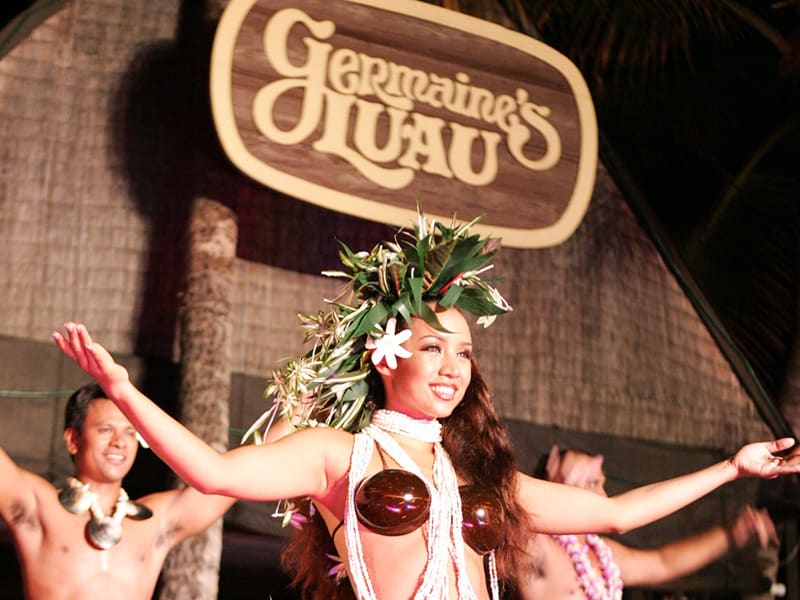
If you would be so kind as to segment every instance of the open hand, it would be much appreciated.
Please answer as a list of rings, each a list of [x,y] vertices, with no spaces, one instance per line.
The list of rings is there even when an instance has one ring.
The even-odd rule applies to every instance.
[[[64,325],[65,333],[54,331],[53,337],[58,347],[89,375],[96,380],[106,393],[113,397],[115,388],[121,384],[129,383],[129,375],[127,370],[121,365],[115,362],[113,358],[103,347],[92,340],[84,324],[69,322]]]
[[[770,479],[783,475],[794,473],[800,473],[800,445],[796,445],[794,438],[781,438],[773,441],[748,444],[742,447],[731,460],[732,464],[736,467],[740,477],[752,476]],[[779,455],[793,446],[793,450],[789,454]]]

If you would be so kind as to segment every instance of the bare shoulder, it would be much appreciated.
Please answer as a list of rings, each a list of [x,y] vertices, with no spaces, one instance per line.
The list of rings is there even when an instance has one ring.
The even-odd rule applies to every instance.
[[[323,439],[338,443],[344,443],[352,445],[353,434],[344,430],[331,427],[320,426],[318,427],[309,427],[295,430],[285,436],[285,439],[292,437],[312,438],[322,440]]]
[[[296,430],[284,436],[272,445],[301,446],[311,452],[318,452],[329,457],[342,453],[349,457],[353,444],[354,434],[341,430],[329,427],[310,427]]]
[[[220,514],[232,504],[236,499],[210,494],[204,494],[189,486],[183,486],[171,489],[150,493],[135,500],[150,509],[153,513],[162,514],[166,511],[181,510],[191,507],[198,509],[208,506],[220,506]]]
[[[164,544],[169,548],[186,538],[201,532],[222,516],[235,502],[236,498],[202,493],[189,486],[153,493],[139,499],[138,502],[148,507],[153,513],[152,523],[157,545]]]
[[[176,489],[172,489],[150,493],[135,500],[144,505],[152,511],[154,512],[168,505],[176,499],[181,490],[177,488]]]
[[[540,495],[555,486],[562,487],[557,484],[533,477],[518,470],[516,479],[517,487],[517,497],[519,502],[529,511],[535,512],[535,507]]]
[[[14,486],[10,488],[4,488],[5,492],[0,500],[0,516],[14,533],[18,543],[23,539],[30,540],[40,539],[44,526],[44,522],[50,519],[50,515],[60,513],[56,508],[58,501],[58,493],[54,485],[41,476],[21,468]]]
[[[516,473],[516,478],[517,492],[521,495],[526,493],[531,489],[539,489],[542,483],[550,483],[544,480],[536,478],[528,474],[518,470]]]
[[[53,493],[57,491],[56,486],[48,480],[41,476],[25,469],[20,469],[21,476],[26,484],[30,486],[31,489],[38,493]]]
[[[3,471],[3,478],[1,487],[2,493],[0,496],[0,501],[4,501],[8,498],[18,496],[25,493],[37,493],[46,490],[52,491],[56,489],[49,481],[33,472],[19,466],[9,460],[7,463],[10,467],[7,473]]]
[[[354,441],[354,434],[342,430],[329,427],[313,427],[294,431],[280,440],[276,444],[284,444],[288,447],[294,447],[310,456],[316,456],[324,461],[327,472],[339,471],[343,473],[348,470]]]
[[[31,518],[32,513],[36,512],[40,507],[56,500],[57,491],[53,484],[42,477],[24,469],[19,469],[19,476],[14,486],[8,488],[0,501],[0,512],[9,525]]]

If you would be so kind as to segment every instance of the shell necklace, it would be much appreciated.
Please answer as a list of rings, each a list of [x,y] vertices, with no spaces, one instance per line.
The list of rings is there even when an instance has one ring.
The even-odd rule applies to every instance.
[[[137,520],[146,519],[152,517],[152,511],[143,504],[130,500],[128,494],[121,487],[113,514],[106,516],[100,506],[98,494],[91,491],[88,483],[84,483],[74,477],[68,477],[67,486],[59,490],[58,495],[59,502],[65,509],[74,514],[82,514],[88,511],[92,515],[86,526],[87,538],[94,547],[101,550],[107,550],[115,545],[122,539],[122,520],[127,516]]]
[[[580,543],[575,535],[554,535],[553,538],[565,549],[573,564],[579,584],[588,600],[620,600],[622,596],[623,585],[619,568],[613,558],[613,554],[607,544],[597,534],[585,534],[585,543]],[[599,573],[592,563],[589,557],[589,549],[593,550],[599,561],[602,573]]]

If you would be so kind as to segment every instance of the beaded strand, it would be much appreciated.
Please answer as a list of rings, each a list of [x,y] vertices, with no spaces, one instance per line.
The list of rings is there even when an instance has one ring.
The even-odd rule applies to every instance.
[[[621,600],[622,596],[623,584],[619,568],[613,558],[613,554],[607,544],[596,534],[585,534],[585,543],[580,543],[575,535],[554,535],[553,538],[565,549],[573,564],[578,580],[587,600]],[[593,550],[598,559],[602,571],[600,574],[589,559],[589,549]]]
[[[473,600],[477,598],[466,573],[464,540],[461,531],[462,523],[461,504],[456,474],[445,450],[441,445],[441,425],[436,421],[421,421],[393,411],[379,410],[373,415],[372,423],[357,434],[352,456],[345,516],[345,532],[350,565],[351,579],[355,593],[361,599],[376,600],[375,594],[364,559],[354,502],[355,491],[370,459],[373,443],[384,449],[402,468],[415,474],[425,483],[430,495],[427,549],[427,563],[419,586],[414,596],[415,600],[446,599],[448,595],[448,553],[455,567],[458,598],[465,600]],[[429,482],[415,463],[387,431],[434,443],[434,456],[433,483]],[[493,559],[490,563],[490,575],[493,600],[499,597],[495,565]]]

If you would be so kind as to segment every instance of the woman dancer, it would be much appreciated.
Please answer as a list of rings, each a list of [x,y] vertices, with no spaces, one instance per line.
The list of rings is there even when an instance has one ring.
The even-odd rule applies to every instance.
[[[481,278],[497,248],[496,242],[470,233],[471,224],[450,226],[429,223],[421,216],[415,230],[366,252],[354,253],[344,246],[341,257],[348,272],[326,273],[350,279],[350,297],[329,303],[329,311],[301,318],[314,348],[273,374],[266,393],[275,403],[250,432],[260,442],[259,427],[281,417],[294,431],[270,444],[251,444],[218,454],[139,392],[130,382],[127,371],[91,338],[83,324],[66,323],[65,334],[53,333],[57,345],[101,385],[160,457],[195,489],[254,501],[308,497],[314,518],[294,548],[292,563],[297,570],[296,583],[316,598],[357,596],[366,599],[497,599],[498,581],[512,577],[530,533],[621,532],[661,518],[727,482],[746,476],[772,477],[800,471],[800,449],[784,457],[777,455],[795,443],[788,439],[746,445],[731,458],[696,472],[606,498],[575,488],[534,479],[517,471],[507,434],[494,413],[491,400],[473,359],[470,327],[464,313],[476,314],[479,324],[488,325],[496,315],[512,310],[496,289]],[[321,562],[334,550],[342,562],[340,569]],[[484,574],[483,555],[488,556],[489,584]]]

